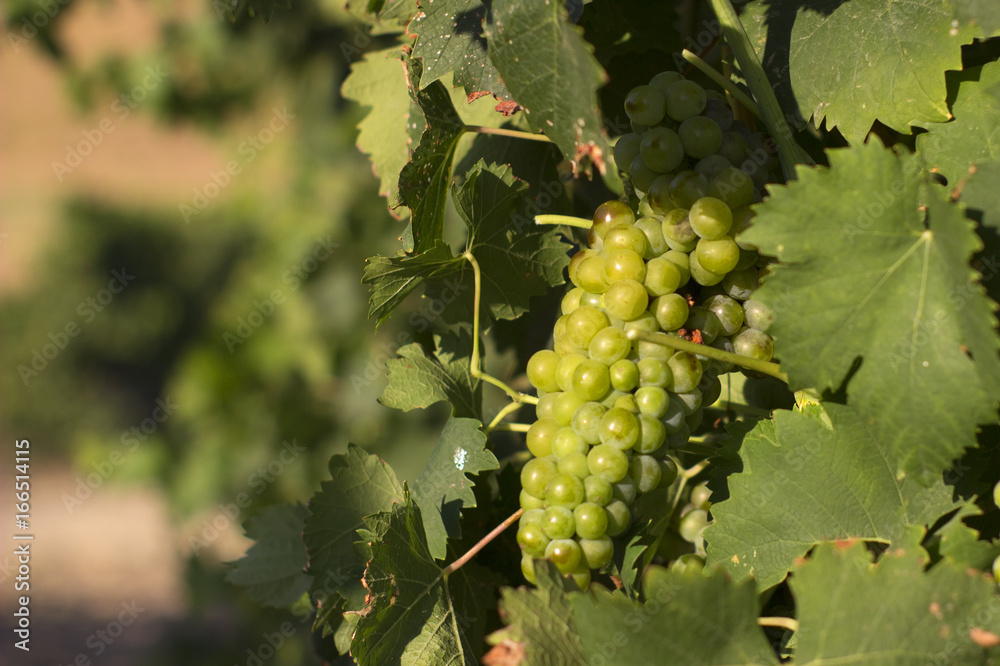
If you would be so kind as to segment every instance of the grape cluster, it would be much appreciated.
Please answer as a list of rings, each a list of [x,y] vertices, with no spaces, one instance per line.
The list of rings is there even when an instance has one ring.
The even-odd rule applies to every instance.
[[[764,361],[771,360],[774,344],[767,332],[773,314],[751,298],[760,276],[760,258],[754,249],[740,245],[733,237],[753,218],[749,206],[757,198],[752,178],[733,166],[746,154],[747,142],[731,125],[702,88],[674,73],[663,73],[629,93],[625,107],[638,133],[622,136],[615,148],[616,163],[626,165],[636,190],[642,194],[639,220],[627,204],[609,200],[596,209],[586,247],[573,256],[568,271],[573,287],[565,294],[553,333],[553,348],[536,352],[527,363],[527,377],[539,394],[535,420],[525,436],[533,458],[522,468],[520,504],[524,510],[517,534],[525,577],[533,582],[533,558],[547,558],[585,589],[592,573],[612,560],[613,538],[626,532],[637,496],[674,483],[678,469],[670,451],[683,447],[702,422],[704,407],[716,402],[722,390],[719,375],[732,371],[733,365],[629,336],[630,331],[664,333]],[[707,497],[681,519],[680,536],[697,547],[708,520]]]

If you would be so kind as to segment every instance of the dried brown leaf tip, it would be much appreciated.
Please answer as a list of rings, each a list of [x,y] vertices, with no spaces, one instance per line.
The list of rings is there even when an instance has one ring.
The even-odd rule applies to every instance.
[[[482,663],[486,666],[516,666],[525,660],[524,644],[519,642],[513,641],[505,638],[501,643],[490,649],[482,658]]]

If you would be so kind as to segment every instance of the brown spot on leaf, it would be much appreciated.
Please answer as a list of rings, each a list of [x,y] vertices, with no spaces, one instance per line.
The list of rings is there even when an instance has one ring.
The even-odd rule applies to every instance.
[[[519,104],[511,100],[497,102],[494,110],[508,117],[512,115],[522,108]]]
[[[606,166],[603,155],[603,150],[597,146],[592,141],[585,144],[577,144],[574,156],[574,163],[579,164],[585,158],[589,158],[590,162],[595,166],[602,175],[606,173]]]
[[[491,94],[486,91],[476,91],[467,95],[467,103],[471,103],[477,99],[478,99],[489,94]]]
[[[834,542],[834,547],[840,550],[844,550],[851,547],[857,543],[857,539],[842,539]]]
[[[993,633],[973,626],[969,631],[970,638],[978,645],[984,648],[992,648],[1000,645],[1000,637]]]
[[[732,558],[732,562],[735,564],[738,564],[739,562],[739,558],[737,554],[734,554]]]
[[[939,632],[938,631],[938,636],[943,639],[947,639],[950,635],[951,632],[950,625],[946,624],[943,624]]]
[[[522,663],[525,658],[524,644],[507,639],[504,639],[501,643],[490,649],[482,658],[482,663],[486,666],[515,666]]]
[[[937,619],[940,620],[944,618],[941,612],[941,608],[939,602],[932,602],[929,606],[930,613]]]

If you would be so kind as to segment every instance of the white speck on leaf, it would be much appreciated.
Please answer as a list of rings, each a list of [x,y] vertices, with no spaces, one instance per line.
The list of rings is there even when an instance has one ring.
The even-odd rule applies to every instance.
[[[456,451],[454,455],[454,463],[457,469],[461,471],[463,470],[469,455],[467,451],[464,448],[460,447]]]

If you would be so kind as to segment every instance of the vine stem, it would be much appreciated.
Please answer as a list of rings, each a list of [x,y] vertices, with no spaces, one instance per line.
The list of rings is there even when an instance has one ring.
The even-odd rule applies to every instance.
[[[502,136],[542,142],[552,143],[552,140],[544,134],[538,134],[517,130],[496,128],[474,125],[465,125],[464,130],[470,132]]]
[[[486,428],[484,432],[488,433],[496,429],[501,425],[501,421],[507,416],[521,407],[522,403],[514,401],[507,405],[502,409],[499,412]],[[504,428],[509,430],[511,428]]]
[[[794,618],[790,618],[778,616],[768,617],[767,616],[757,618],[757,625],[765,627],[776,627],[785,629],[794,632],[798,631],[799,623]]]
[[[796,164],[815,164],[814,160],[796,143],[774,94],[770,83],[730,0],[709,0],[718,19],[724,35],[735,56],[750,89],[757,101],[764,124],[769,134],[776,143],[785,178],[792,181],[795,177],[794,168]]]
[[[688,481],[706,468],[709,464],[709,460],[703,460],[690,468],[680,473],[680,482],[674,498],[672,502],[668,516],[672,515],[678,506],[682,493]]]
[[[684,48],[682,55],[686,60],[723,88],[742,105],[755,115],[758,119],[762,119],[760,111],[756,103],[749,97],[737,86],[730,80],[726,78],[696,54]]]
[[[778,364],[750,358],[705,345],[692,342],[678,337],[660,333],[655,334],[637,330],[627,332],[627,337],[632,340],[639,340],[653,343],[690,353],[733,364],[777,378],[786,383],[788,379],[787,375],[781,371]]]
[[[504,531],[512,524],[518,520],[524,512],[523,508],[516,511],[477,543],[458,559],[451,563],[443,572],[446,577],[460,568],[476,555],[483,548]]]
[[[538,398],[514,390],[505,383],[482,371],[479,347],[480,317],[479,308],[481,296],[481,272],[478,262],[470,251],[465,251],[462,256],[470,263],[473,270],[474,284],[473,345],[470,362],[470,373],[474,378],[483,380],[505,391],[515,403],[538,404]]]
[[[536,225],[563,225],[585,229],[590,229],[593,225],[593,221],[588,219],[572,216],[552,214],[544,214],[535,216],[535,221]]]
[[[529,431],[531,425],[526,423],[514,423],[510,424],[499,424],[491,430],[525,433]]]

